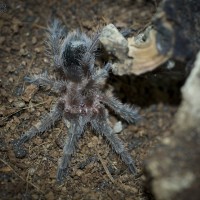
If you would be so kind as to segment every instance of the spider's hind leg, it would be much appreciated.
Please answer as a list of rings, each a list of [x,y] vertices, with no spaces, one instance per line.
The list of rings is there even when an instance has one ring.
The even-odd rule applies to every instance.
[[[111,108],[114,112],[122,118],[126,120],[129,123],[133,123],[138,121],[141,120],[141,117],[138,112],[138,108],[134,106],[131,106],[127,104],[123,104],[118,100],[110,94],[105,95],[103,94],[101,99],[102,103],[106,105]]]
[[[101,114],[101,116],[97,116],[96,119],[92,120],[91,123],[92,126],[95,131],[105,136],[117,154],[119,154],[124,163],[128,166],[130,171],[134,174],[136,173],[136,168],[135,163],[131,156],[127,151],[124,146],[122,142],[112,130],[107,123],[107,117],[106,112],[102,109],[100,114],[99,115]]]
[[[42,133],[47,130],[53,125],[55,121],[59,119],[62,113],[62,102],[58,102],[53,108],[50,113],[46,114],[44,118],[26,132],[18,139],[13,141],[13,149],[16,157],[21,158],[25,156],[26,156],[26,151],[22,146],[24,143],[28,141],[36,135],[36,134],[41,133]]]
[[[75,148],[75,146],[82,133],[83,133],[84,127],[87,122],[81,115],[79,118],[79,119],[70,121],[70,126],[68,129],[68,133],[67,138],[64,145],[63,152],[63,157],[62,157],[58,167],[57,175],[57,179],[58,183],[62,183],[63,179],[64,179],[64,175],[66,172],[72,155],[73,155]],[[66,123],[66,122],[64,119],[64,121],[67,127],[68,126]]]

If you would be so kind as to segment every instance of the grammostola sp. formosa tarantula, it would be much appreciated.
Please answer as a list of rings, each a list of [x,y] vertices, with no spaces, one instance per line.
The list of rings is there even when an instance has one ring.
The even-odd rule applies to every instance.
[[[60,96],[50,112],[50,113],[45,116],[34,126],[22,135],[19,139],[14,141],[13,148],[17,157],[22,157],[27,152],[22,147],[22,145],[36,135],[49,129],[56,121],[62,117],[67,129],[68,134],[63,149],[63,156],[59,164],[57,175],[57,180],[62,182],[64,173],[68,166],[72,155],[75,149],[75,144],[84,132],[84,128],[88,123],[97,132],[105,136],[115,151],[120,155],[122,159],[128,166],[131,172],[135,172],[136,170],[134,162],[128,152],[126,151],[122,142],[113,132],[107,122],[108,115],[105,106],[111,108],[117,114],[128,122],[132,123],[139,118],[138,111],[137,109],[122,103],[111,95],[103,92],[103,87],[111,66],[110,62],[100,69],[96,69],[95,64],[95,53],[98,45],[99,33],[95,34],[95,37],[90,38],[85,34],[79,31],[71,32],[67,34],[58,20],[54,20],[49,28],[48,43],[55,66],[61,73],[61,80],[57,80],[49,76],[45,73],[39,75],[35,75],[31,77],[25,77],[27,82],[40,86],[50,86],[51,90],[59,94]]]

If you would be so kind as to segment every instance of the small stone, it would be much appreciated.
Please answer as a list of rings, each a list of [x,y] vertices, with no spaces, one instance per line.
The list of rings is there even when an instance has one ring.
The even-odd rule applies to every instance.
[[[11,103],[14,101],[13,98],[8,98],[8,102]]]
[[[25,107],[25,102],[23,101],[16,101],[18,102],[14,102],[14,106],[18,108],[22,108]]]
[[[1,174],[3,171],[3,173],[7,173],[12,171],[12,169],[8,166],[4,166],[6,167],[1,167],[0,170]]]
[[[120,121],[116,123],[113,128],[114,133],[120,133],[122,131],[123,127],[121,121]]]
[[[81,174],[85,173],[81,170],[79,168],[76,172],[76,175],[80,177],[81,176],[83,175]]]
[[[95,147],[98,143],[99,141],[98,137],[94,136],[93,136],[91,140],[91,142],[89,142],[87,146],[90,148],[91,148]]]
[[[41,52],[41,48],[37,47],[34,49],[36,53],[40,53]]]
[[[30,168],[28,169],[29,175],[33,176],[31,175],[35,175],[34,174],[36,170],[35,168]]]
[[[22,48],[26,47],[26,43],[24,41],[20,46],[20,48]]]
[[[9,79],[9,82],[13,83],[14,80],[11,76]]]
[[[19,52],[19,55],[22,56],[26,56],[28,54],[28,50],[26,49],[21,48]]]
[[[90,148],[94,147],[93,146],[93,143],[91,142],[89,142],[87,146]]]
[[[17,18],[13,18],[12,23],[11,29],[12,29],[14,33],[18,33],[19,32],[19,28],[22,26],[22,22],[18,19]]]
[[[49,63],[49,60],[46,58],[43,59],[45,63]]]
[[[27,62],[26,61],[22,61],[22,65],[26,66],[27,64]]]
[[[32,44],[36,44],[37,42],[37,38],[36,37],[32,37]]]
[[[8,72],[14,72],[15,71],[15,67],[11,64],[8,64],[7,69]]]

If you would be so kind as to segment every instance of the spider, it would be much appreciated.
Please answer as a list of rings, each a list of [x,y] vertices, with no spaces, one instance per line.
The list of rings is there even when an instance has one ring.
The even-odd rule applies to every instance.
[[[37,86],[50,87],[52,91],[56,93],[60,96],[49,113],[44,116],[40,121],[26,132],[18,139],[13,142],[13,147],[16,157],[24,157],[26,154],[26,150],[21,146],[26,142],[33,138],[33,137],[46,131],[58,120],[62,117],[67,130],[67,137],[64,143],[63,151],[63,155],[58,166],[57,175],[57,181],[62,182],[65,174],[70,162],[70,159],[75,150],[75,146],[78,140],[82,135],[87,124],[89,124],[95,132],[102,134],[109,142],[112,147],[128,167],[132,173],[136,173],[136,169],[134,161],[125,148],[122,142],[107,123],[108,115],[106,107],[110,108],[123,119],[130,123],[132,123],[139,119],[138,108],[124,104],[123,104],[109,93],[104,92],[104,87],[111,65],[109,62],[102,68],[97,69],[95,66],[95,60],[100,33],[100,30],[92,37],[87,36],[86,34],[78,30],[67,33],[59,20],[54,19],[48,28],[48,39],[47,43],[56,69],[60,72],[60,78],[56,79],[46,73],[25,77],[25,81],[37,85]]]

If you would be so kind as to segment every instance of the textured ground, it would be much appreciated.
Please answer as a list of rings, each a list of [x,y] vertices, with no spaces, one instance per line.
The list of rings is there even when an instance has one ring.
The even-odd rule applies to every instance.
[[[30,73],[39,73],[45,70],[54,73],[44,50],[45,30],[48,20],[53,16],[60,18],[70,30],[78,27],[87,32],[93,31],[100,25],[112,23],[119,28],[131,28],[137,31],[148,25],[156,8],[156,1],[118,1],[60,1],[46,0],[44,1],[9,1],[5,2],[6,9],[0,11],[0,95],[0,114],[1,118],[0,125],[0,199],[128,199],[151,199],[152,196],[146,183],[146,178],[143,172],[143,163],[153,148],[158,146],[160,139],[169,135],[174,116],[180,99],[179,89],[182,83],[181,79],[165,73],[149,74],[138,77],[125,76],[121,77],[111,76],[107,84],[122,101],[132,103],[141,106],[142,121],[135,125],[129,125],[122,121],[123,129],[119,136],[125,143],[128,150],[135,159],[139,174],[133,176],[103,138],[93,133],[88,129],[78,144],[77,150],[70,165],[70,173],[63,185],[58,186],[55,181],[58,158],[62,155],[62,151],[59,147],[60,139],[64,137],[66,133],[62,122],[58,123],[49,131],[41,137],[37,137],[25,145],[29,151],[28,157],[21,159],[15,158],[11,146],[12,140],[17,138],[41,117],[44,113],[48,112],[56,97],[44,90],[37,91],[35,87],[24,83],[23,77]],[[111,113],[110,121],[112,125],[121,120]]]

